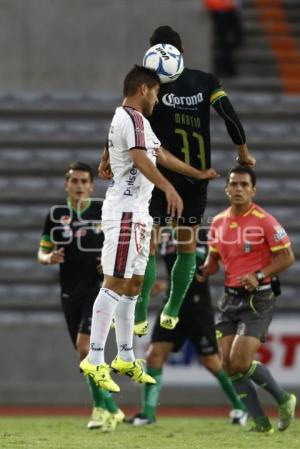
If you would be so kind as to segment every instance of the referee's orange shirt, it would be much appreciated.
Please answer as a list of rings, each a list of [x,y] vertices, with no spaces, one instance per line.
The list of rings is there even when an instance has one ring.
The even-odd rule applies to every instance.
[[[290,246],[290,241],[285,230],[273,216],[257,205],[253,203],[245,214],[238,216],[231,216],[231,208],[229,208],[215,217],[212,223],[209,234],[209,251],[218,253],[224,265],[225,275],[225,286],[230,287],[237,287],[241,286],[240,277],[248,273],[253,273],[258,270],[261,270],[272,262],[272,253]],[[270,278],[265,278],[264,283],[270,282]]]

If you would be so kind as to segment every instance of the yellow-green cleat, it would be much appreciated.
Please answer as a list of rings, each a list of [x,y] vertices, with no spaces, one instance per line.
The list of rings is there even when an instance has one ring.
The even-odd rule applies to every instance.
[[[139,337],[140,337],[144,336],[148,334],[148,330],[149,326],[148,327],[148,322],[146,319],[145,321],[138,323],[134,325],[134,334]]]
[[[91,430],[93,429],[102,428],[109,417],[110,413],[106,410],[100,407],[94,407],[89,421],[87,425],[87,428]]]
[[[295,411],[297,402],[297,398],[294,394],[290,394],[289,398],[279,405],[279,419],[277,425],[277,427],[279,431],[283,431],[287,429],[295,416]]]
[[[115,413],[109,413],[109,416],[104,425],[102,426],[101,431],[105,433],[109,433],[114,431],[116,429],[117,425],[123,422],[125,417],[125,414],[121,411],[123,410],[117,409],[119,410]]]
[[[94,365],[89,362],[87,357],[82,360],[79,366],[85,376],[91,377],[96,385],[102,388],[111,392],[120,392],[120,387],[115,383],[111,377],[110,373],[111,369],[107,364]]]
[[[266,416],[260,418],[254,419],[254,426],[249,429],[250,432],[265,433],[263,434],[270,435],[274,433],[274,429],[268,417]]]
[[[156,380],[146,373],[143,368],[143,364],[144,360],[142,359],[137,359],[132,362],[128,362],[123,360],[118,356],[111,362],[111,367],[113,371],[119,374],[126,375],[132,378],[132,380],[138,383],[145,384],[156,384]]]
[[[160,316],[160,325],[161,327],[169,330],[173,330],[176,326],[180,318],[167,315],[162,312]]]

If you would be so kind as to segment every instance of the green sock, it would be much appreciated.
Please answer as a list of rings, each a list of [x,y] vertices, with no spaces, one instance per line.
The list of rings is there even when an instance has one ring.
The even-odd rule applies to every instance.
[[[142,390],[142,413],[148,417],[155,419],[159,395],[162,384],[162,376],[163,368],[147,368],[147,373],[153,377],[156,381],[156,384],[148,384],[143,385]]]
[[[111,413],[115,413],[118,411],[118,407],[112,396],[112,395],[109,391],[102,389],[103,394],[105,402],[105,409]]]
[[[172,269],[171,276],[171,289],[169,297],[167,302],[163,309],[163,313],[170,316],[177,317],[186,294],[194,275],[196,266],[196,257],[195,253],[178,253],[177,257]]]
[[[91,378],[92,377],[87,376],[86,379],[89,389],[92,395],[93,401],[93,407],[100,407],[106,409],[105,400],[104,393],[103,395],[104,390],[98,387]]]
[[[233,408],[241,410],[246,411],[246,407],[236,392],[232,383],[229,377],[223,369],[222,369],[217,373],[215,375],[219,382],[221,387],[228,398],[232,404]]]
[[[135,310],[135,324],[140,323],[147,320],[147,314],[148,306],[152,289],[157,276],[156,259],[156,255],[150,255],[145,272],[143,284],[141,292],[138,298]]]

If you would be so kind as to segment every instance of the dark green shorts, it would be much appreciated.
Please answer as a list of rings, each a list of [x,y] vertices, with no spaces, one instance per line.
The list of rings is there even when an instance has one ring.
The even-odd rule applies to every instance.
[[[272,319],[275,302],[274,292],[270,289],[262,291],[257,291],[244,295],[235,295],[225,291],[223,295],[218,302],[218,311],[216,319],[217,338],[230,335],[240,335],[256,337],[262,342],[264,342],[267,334],[268,328]]]

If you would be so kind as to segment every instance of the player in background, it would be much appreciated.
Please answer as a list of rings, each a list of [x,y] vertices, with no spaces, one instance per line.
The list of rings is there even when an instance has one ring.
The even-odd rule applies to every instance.
[[[245,406],[235,391],[231,381],[223,369],[215,334],[214,317],[214,310],[211,303],[211,297],[208,282],[198,283],[196,274],[186,294],[185,299],[179,314],[180,321],[174,330],[167,330],[160,327],[160,318],[158,313],[152,334],[150,346],[147,355],[147,371],[156,381],[156,385],[142,385],[142,405],[141,412],[131,418],[126,418],[125,422],[138,426],[155,422],[160,390],[163,384],[163,368],[171,352],[178,352],[188,339],[193,345],[201,363],[207,369],[214,375],[233,406],[230,415],[232,424],[246,425],[247,419],[247,414]],[[163,232],[162,243],[159,248],[162,257],[165,263],[169,277],[176,257],[176,243],[170,229]],[[196,261],[198,266],[203,265],[207,255],[207,240],[205,230],[200,230],[197,236]]]
[[[211,168],[210,119],[210,107],[212,106],[223,119],[232,142],[236,145],[238,162],[243,165],[255,166],[255,159],[249,155],[244,129],[226,93],[218,80],[213,74],[186,68],[176,81],[162,85],[158,97],[159,102],[150,119],[151,126],[164,147],[191,166],[201,170]],[[171,285],[169,297],[161,315],[161,326],[173,330],[178,320],[178,314],[187,290],[193,278],[196,264],[195,251],[196,247],[195,236],[206,206],[208,180],[195,180],[181,174],[171,172],[166,168],[158,165],[159,170],[175,188],[183,199],[184,208],[182,217],[175,223],[177,231],[177,257],[171,273]],[[162,192],[158,189],[154,188],[150,206],[150,213],[154,220],[153,235],[150,248],[150,254],[143,285],[136,307],[135,324],[135,333],[139,335],[147,334],[147,311],[151,290],[156,278],[156,257],[157,237],[159,226],[164,226],[170,218],[166,212],[166,201]],[[161,43],[171,44],[183,53],[184,49],[179,34],[168,26],[159,26],[153,33],[150,39],[151,46]]]
[[[104,276],[104,281],[94,305],[92,321],[90,349],[87,357],[81,362],[80,366],[85,374],[94,378],[98,385],[111,391],[117,392],[121,389],[112,379],[110,373],[111,369],[120,374],[128,375],[135,381],[141,383],[155,383],[154,379],[145,372],[140,360],[136,360],[133,349],[133,333],[135,304],[139,293],[148,259],[152,220],[149,214],[149,204],[154,184],[163,191],[166,198],[166,208],[171,217],[180,216],[182,212],[182,200],[172,185],[155,167],[156,159],[160,164],[180,173],[200,179],[218,177],[213,169],[200,171],[186,164],[162,148],[159,141],[153,132],[146,116],[150,116],[156,103],[160,84],[159,78],[155,72],[140,66],[135,66],[126,76],[124,82],[124,100],[122,106],[117,108],[109,129],[108,143],[111,168],[114,175],[106,194],[102,210],[102,227],[105,237],[101,258]],[[105,362],[104,351],[108,334],[114,316],[115,320],[116,339],[118,354],[109,367]]]
[[[209,254],[201,271],[201,281],[218,271],[220,263],[224,264],[225,276],[225,291],[218,304],[218,314],[216,324],[222,355],[224,368],[231,377],[236,390],[242,398],[254,420],[254,431],[272,433],[274,430],[259,401],[253,382],[270,393],[278,403],[279,413],[278,430],[283,431],[289,426],[295,413],[296,403],[296,396],[283,390],[273,377],[267,366],[255,360],[255,354],[265,339],[272,317],[275,305],[275,298],[270,279],[285,270],[294,263],[294,257],[289,239],[285,231],[276,219],[253,201],[256,191],[256,175],[250,168],[237,166],[229,171],[225,190],[231,206],[216,216],[211,226],[209,240]]]
[[[85,163],[75,162],[69,166],[65,176],[65,187],[68,197],[65,204],[52,207],[46,218],[38,253],[38,259],[41,264],[46,265],[59,264],[61,295],[62,306],[69,333],[73,344],[81,360],[85,358],[88,352],[93,303],[98,293],[103,277],[100,261],[100,254],[103,242],[103,234],[101,230],[101,213],[102,203],[92,201],[90,197],[93,191],[93,176],[91,167]],[[89,429],[100,428],[104,431],[113,430],[119,422],[123,420],[124,414],[117,406],[109,392],[98,387],[89,376],[87,382],[93,398],[93,412],[87,426]]]

